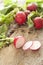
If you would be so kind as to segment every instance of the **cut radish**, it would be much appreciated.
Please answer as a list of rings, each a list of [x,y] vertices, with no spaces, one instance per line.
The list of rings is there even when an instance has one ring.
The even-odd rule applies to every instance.
[[[38,41],[33,41],[33,45],[29,48],[32,50],[37,50],[41,47],[41,43]]]
[[[25,42],[25,38],[22,36],[17,36],[14,40],[14,46],[17,48],[19,48],[23,46]]]
[[[28,50],[32,45],[32,41],[29,41],[25,43],[22,49],[24,50]]]

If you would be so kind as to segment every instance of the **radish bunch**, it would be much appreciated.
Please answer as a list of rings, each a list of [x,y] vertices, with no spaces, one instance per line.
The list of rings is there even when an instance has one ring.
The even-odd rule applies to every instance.
[[[29,50],[27,49],[33,50],[37,50],[41,47],[41,43],[38,41],[30,41],[26,42],[25,38],[22,36],[17,36],[16,38],[15,36],[14,43],[15,48],[21,48],[21,46],[23,50]]]
[[[31,14],[32,17],[31,11],[33,13],[33,10],[36,13],[36,10],[38,9],[38,6],[37,3],[31,3],[27,5],[26,10],[25,11],[19,11],[19,12],[17,12],[15,17],[15,21],[18,25],[21,25],[27,22],[26,21],[28,21],[28,23],[27,24],[30,26],[31,25],[31,22],[30,22],[31,17],[29,18],[29,16],[27,16]],[[33,15],[34,18],[32,19],[33,24],[32,24],[36,29],[40,29],[43,28],[43,18],[41,18],[41,16],[39,15],[39,13]],[[30,24],[28,24],[29,22]],[[28,18],[29,18],[29,21]],[[37,11],[37,12],[39,12]],[[36,15],[37,15],[37,16]],[[36,16],[36,17],[35,16]],[[34,24],[34,25],[33,25]]]

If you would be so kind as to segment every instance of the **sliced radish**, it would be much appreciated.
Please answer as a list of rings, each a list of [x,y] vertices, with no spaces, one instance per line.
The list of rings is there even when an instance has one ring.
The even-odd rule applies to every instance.
[[[32,41],[29,41],[25,43],[22,49],[24,50],[28,50],[32,45]]]
[[[33,45],[29,48],[32,50],[37,50],[41,47],[41,43],[38,41],[33,41]]]
[[[23,46],[25,42],[25,38],[22,36],[17,36],[14,40],[14,46],[17,48],[19,48]]]

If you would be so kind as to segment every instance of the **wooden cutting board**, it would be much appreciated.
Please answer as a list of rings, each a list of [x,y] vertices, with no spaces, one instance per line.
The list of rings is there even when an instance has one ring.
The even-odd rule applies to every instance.
[[[10,36],[13,37],[20,35],[23,35],[26,39],[26,41],[31,40],[39,40],[41,42],[42,46],[38,51],[34,51],[28,50],[29,51],[24,51],[21,49],[17,49],[12,45],[14,44],[9,45],[9,47],[3,48],[0,50],[0,65],[43,65],[43,29],[41,30],[34,30],[34,29],[30,31],[27,27],[23,27],[16,29],[15,32]]]

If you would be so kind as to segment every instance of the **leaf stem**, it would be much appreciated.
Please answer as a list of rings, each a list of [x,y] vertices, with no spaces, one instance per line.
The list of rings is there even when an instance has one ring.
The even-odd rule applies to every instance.
[[[12,40],[13,42],[13,38],[7,38],[3,39],[0,39],[0,42],[4,41],[8,41]]]

